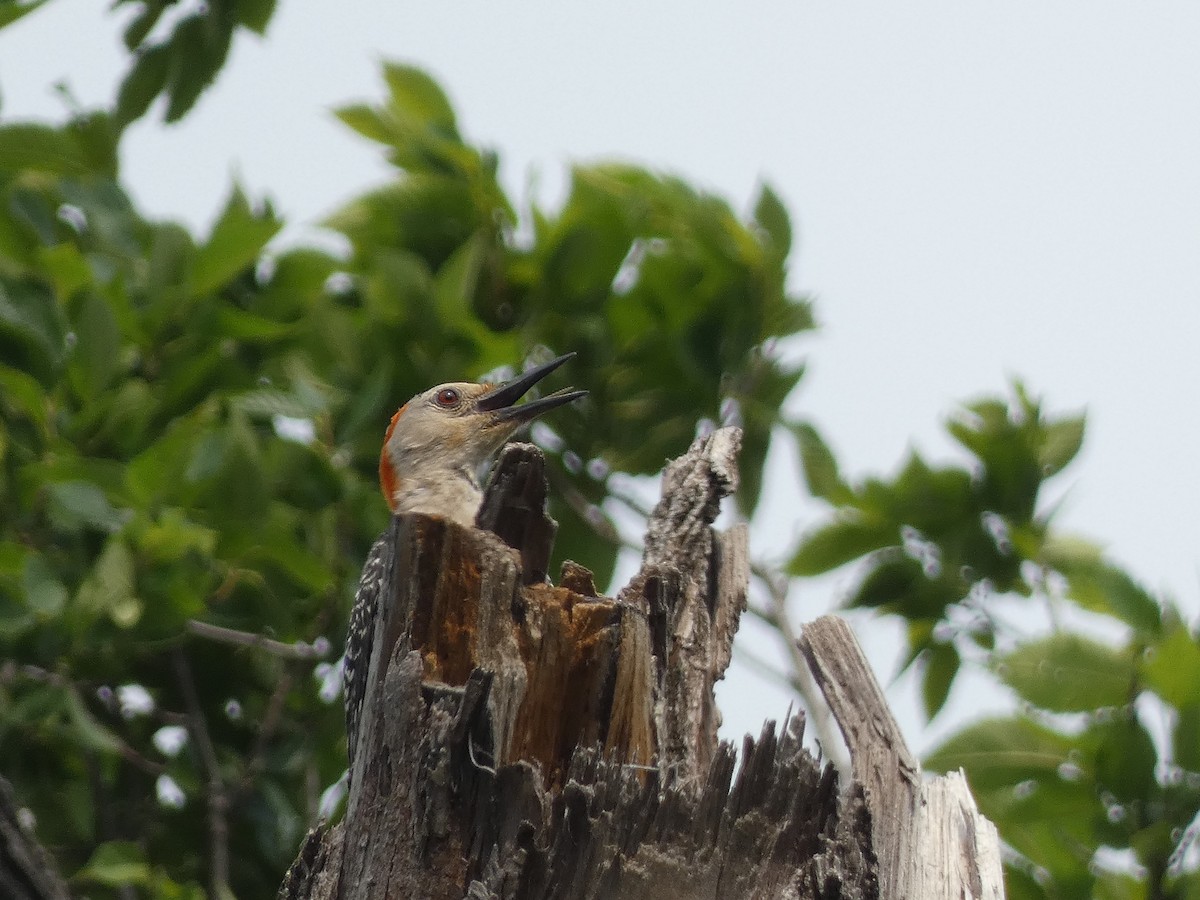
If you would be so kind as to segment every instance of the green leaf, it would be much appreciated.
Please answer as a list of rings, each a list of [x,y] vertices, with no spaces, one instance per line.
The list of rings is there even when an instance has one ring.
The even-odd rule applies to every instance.
[[[396,136],[394,131],[378,112],[372,107],[365,104],[353,104],[338,108],[335,112],[336,117],[359,134],[378,143],[389,144]]]
[[[257,388],[232,397],[230,402],[236,409],[252,418],[269,418],[277,415],[295,418],[307,418],[324,410],[314,409],[294,393],[273,388]]]
[[[154,226],[150,232],[150,246],[143,287],[150,310],[149,321],[137,323],[149,334],[153,336],[180,306],[188,272],[196,255],[196,249],[190,235],[178,225],[168,223]]]
[[[97,294],[89,292],[82,300],[75,324],[76,343],[71,360],[72,369],[84,397],[95,398],[108,388],[120,367],[121,332],[109,305]]]
[[[79,588],[76,601],[80,608],[89,612],[107,614],[119,627],[128,628],[136,624],[142,613],[142,606],[134,592],[135,579],[133,557],[125,543],[120,538],[114,537],[109,541]]]
[[[1044,475],[1049,476],[1061,471],[1077,454],[1081,448],[1085,433],[1086,421],[1084,415],[1074,418],[1059,420],[1051,423],[1045,427],[1042,441],[1038,451],[1038,459],[1043,468]]]
[[[1140,863],[1157,871],[1164,871],[1176,843],[1172,836],[1172,832],[1177,826],[1165,819],[1159,819],[1140,829],[1130,837],[1129,844],[1135,852]]]
[[[16,172],[24,170],[34,170],[56,175],[80,176],[90,172],[90,160],[77,140],[68,130],[32,123],[14,123],[0,127],[0,171]]]
[[[34,0],[28,3],[14,2],[9,1],[0,6],[0,30],[42,6],[47,0]]]
[[[835,505],[849,503],[852,497],[852,493],[840,476],[837,461],[817,430],[812,425],[805,423],[793,426],[792,430],[798,442],[803,470],[810,493]]]
[[[999,788],[1010,790],[1014,785],[1030,779],[1039,780],[1059,778],[1059,768],[1068,758],[1073,746],[1068,738],[1022,717],[994,719],[971,726],[952,737],[927,757],[926,765],[931,771],[946,772],[960,767],[966,770],[973,789],[977,791]]]
[[[212,482],[206,485],[204,496],[205,505],[220,519],[216,524],[219,530],[228,533],[235,531],[259,531],[261,517],[271,501],[269,476],[264,469],[261,451],[256,433],[244,416],[236,409],[228,424],[219,432],[214,450],[216,455],[205,460],[204,454],[211,451],[199,449],[189,469],[189,478],[199,473],[197,467],[205,463],[215,463]]]
[[[121,741],[113,731],[98,721],[88,710],[77,692],[71,690],[66,695],[66,712],[73,740],[81,746],[93,752],[114,755],[120,751]]]
[[[169,100],[164,119],[169,123],[178,121],[189,112],[205,89],[211,84],[226,58],[231,38],[231,22],[222,21],[210,10],[204,10],[183,19],[176,28],[169,42],[172,58],[172,78],[168,88]]]
[[[856,513],[844,514],[839,518],[803,537],[787,567],[788,572],[793,575],[812,576],[830,571],[873,551],[896,544],[898,536],[893,525],[876,521],[866,522]]]
[[[142,0],[140,12],[130,22],[123,34],[123,40],[127,49],[131,51],[136,50],[143,42],[160,18],[170,0]]]
[[[38,265],[53,283],[54,293],[66,299],[93,280],[93,270],[78,247],[70,243],[62,243],[51,246],[38,248],[36,254]]]
[[[1010,864],[1004,868],[1005,894],[1006,900],[1046,900],[1046,893],[1044,888],[1033,875]]]
[[[114,116],[118,125],[123,127],[143,116],[153,102],[165,89],[171,73],[172,57],[167,46],[160,45],[148,48],[137,57],[136,61],[120,86]],[[162,10],[161,6],[147,8],[143,16],[149,16],[153,11],[155,19]]]
[[[300,509],[316,513],[338,502],[342,494],[342,483],[337,472],[324,452],[312,444],[306,445],[292,441],[276,441],[269,448],[267,467],[281,483],[280,496],[288,503]]]
[[[1065,768],[1043,776],[1027,779],[1018,787],[1014,785],[979,792],[979,798],[989,809],[988,815],[1008,829],[1023,825],[1053,822],[1064,822],[1057,829],[1063,831],[1070,829],[1077,834],[1088,831],[1104,811],[1096,795],[1096,784],[1072,763],[1078,752],[1074,751]]]
[[[30,375],[0,363],[0,404],[7,408],[14,416],[19,415],[26,417],[37,425],[44,437],[46,431],[48,411],[45,392],[37,379]]]
[[[65,586],[55,575],[43,556],[32,551],[26,556],[22,580],[26,602],[31,611],[45,619],[55,619],[61,614],[66,605],[68,596]]]
[[[474,234],[456,250],[438,271],[434,281],[434,293],[440,318],[447,325],[470,328],[475,325],[473,330],[482,331],[482,326],[471,313],[470,301],[475,292],[486,248],[487,235],[481,231]]]
[[[197,294],[206,294],[224,285],[239,273],[254,263],[267,243],[281,228],[282,224],[269,209],[261,213],[254,213],[240,188],[235,187],[206,244],[199,249],[194,260],[191,275],[191,290]]]
[[[1146,684],[1166,702],[1180,708],[1195,701],[1200,684],[1200,644],[1184,625],[1176,625],[1168,634],[1149,650],[1147,661],[1143,663],[1142,671]]]
[[[390,357],[385,357],[373,368],[360,388],[340,410],[337,428],[337,440],[340,445],[353,441],[362,434],[368,432],[381,436],[386,428],[387,414],[385,406],[388,400],[393,377],[393,364]]]
[[[927,719],[933,719],[944,706],[960,666],[960,658],[956,647],[951,643],[934,643],[925,651],[922,684],[922,697]]]
[[[267,26],[276,9],[276,0],[237,0],[237,16],[240,23],[260,36],[264,34]]]
[[[388,62],[384,67],[384,77],[390,91],[390,108],[419,122],[435,126],[449,135],[456,135],[456,124],[454,111],[441,87],[428,74],[415,67]]]
[[[792,241],[792,230],[789,215],[782,201],[769,185],[764,184],[754,210],[754,220],[766,233],[769,239],[772,254],[782,261],[790,252]]]
[[[1148,638],[1160,634],[1162,627],[1162,612],[1158,601],[1122,569],[1105,561],[1096,548],[1085,542],[1060,539],[1048,542],[1043,548],[1040,560],[1043,564],[1061,573],[1068,581],[1070,598],[1085,609],[1116,616],[1131,626],[1141,635]]]
[[[247,552],[244,558],[248,561],[273,565],[295,585],[314,594],[329,590],[333,582],[333,574],[327,565],[308,549],[276,540],[262,542]]]
[[[1098,784],[1122,802],[1147,802],[1155,783],[1155,770],[1158,758],[1152,739],[1135,715],[1130,714],[1092,727],[1080,739],[1085,743],[1094,743],[1095,773]]]
[[[850,597],[846,604],[851,607],[882,608],[899,613],[908,619],[923,619],[935,621],[945,616],[947,607],[961,600],[963,592],[953,583],[944,578],[929,578],[919,562],[907,557],[896,557],[880,561],[870,569],[856,591]]]
[[[228,337],[249,343],[266,344],[279,342],[297,335],[302,330],[298,324],[280,322],[228,306],[222,306],[218,313],[221,332]]]
[[[115,175],[114,137],[109,117],[105,114],[80,115],[60,128],[34,123],[12,123],[0,127],[0,171],[15,172],[26,170],[62,176]]]
[[[68,533],[75,533],[88,528],[106,532],[116,532],[127,520],[128,514],[113,507],[104,491],[95,484],[83,481],[65,481],[48,484],[46,488],[49,502],[48,511],[51,523],[56,530]]]
[[[1149,886],[1145,880],[1134,875],[1110,872],[1101,872],[1096,883],[1092,889],[1091,900],[1150,900]],[[1177,896],[1184,897],[1189,895],[1185,893]],[[1011,892],[1008,900],[1013,900]]]
[[[58,300],[40,283],[11,279],[0,276],[0,354],[6,363],[29,373],[47,387],[53,383],[61,366],[66,351],[66,330]]]
[[[159,562],[170,562],[179,560],[191,553],[210,557],[216,549],[218,536],[215,530],[188,520],[185,510],[173,506],[163,510],[155,522],[147,524],[138,531],[136,538],[138,548],[149,557]]]
[[[138,845],[131,842],[110,841],[100,845],[85,865],[74,876],[76,880],[91,882],[115,888],[146,887],[151,884],[151,869]]]
[[[1177,709],[1177,719],[1173,739],[1173,760],[1175,764],[1193,772],[1200,771],[1200,700],[1195,700]]]
[[[1132,701],[1136,675],[1128,652],[1115,650],[1075,634],[1061,633],[1022,647],[1000,660],[998,670],[1001,679],[1032,704],[1054,712],[1083,712],[1105,707],[1122,706]]]

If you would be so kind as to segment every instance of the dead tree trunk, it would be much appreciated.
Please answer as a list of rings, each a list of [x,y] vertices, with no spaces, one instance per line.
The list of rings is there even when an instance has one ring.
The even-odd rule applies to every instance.
[[[721,498],[735,490],[740,431],[725,428],[700,441],[665,471],[662,499],[651,516],[642,570],[615,599],[598,596],[589,571],[568,562],[556,587],[544,580],[555,526],[545,515],[544,461],[535,447],[514,444],[501,456],[475,530],[423,516],[398,516],[388,531],[387,581],[382,591],[347,813],[338,826],[311,831],[279,894],[288,900],[346,898],[455,898],[511,900],[562,898],[870,898],[1001,897],[999,876],[989,863],[972,867],[960,858],[996,837],[965,794],[921,832],[943,831],[956,881],[952,892],[915,893],[926,881],[895,877],[896,866],[917,866],[910,841],[893,838],[918,829],[922,794],[917,771],[891,723],[887,753],[871,755],[870,740],[853,730],[862,715],[853,696],[832,704],[855,756],[855,783],[839,792],[836,774],[802,749],[803,715],[765,725],[759,739],[745,738],[739,767],[732,746],[718,742],[713,685],[724,673],[748,588],[747,531],[741,524],[721,533],[711,529]],[[819,678],[838,669],[811,641],[804,647]]]

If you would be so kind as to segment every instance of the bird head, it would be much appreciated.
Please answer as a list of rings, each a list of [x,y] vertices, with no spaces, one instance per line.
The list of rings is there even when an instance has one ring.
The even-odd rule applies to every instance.
[[[474,474],[519,427],[548,411],[585,396],[587,391],[564,389],[520,405],[515,404],[529,389],[572,357],[573,353],[559,357],[502,384],[454,382],[437,385],[413,397],[393,415],[386,433],[380,461],[380,486],[392,512],[422,511],[460,519],[473,518],[474,510],[458,512],[447,499],[465,480],[466,488],[478,492]]]

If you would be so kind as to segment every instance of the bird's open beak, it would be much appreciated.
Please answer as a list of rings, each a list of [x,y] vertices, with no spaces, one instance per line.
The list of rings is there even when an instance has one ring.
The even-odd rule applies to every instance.
[[[523,424],[550,410],[568,403],[587,395],[587,391],[567,388],[518,406],[514,405],[530,388],[575,355],[570,352],[494,388],[476,400],[476,409],[483,412],[492,412],[496,421]]]

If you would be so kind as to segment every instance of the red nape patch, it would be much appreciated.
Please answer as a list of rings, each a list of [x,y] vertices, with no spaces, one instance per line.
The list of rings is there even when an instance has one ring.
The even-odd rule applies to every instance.
[[[397,423],[406,408],[406,403],[393,415],[386,431],[380,458],[379,469],[380,487],[390,510],[395,511],[395,504],[394,497],[399,485],[399,479],[394,468],[388,451],[388,447]]]

